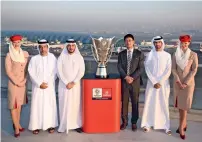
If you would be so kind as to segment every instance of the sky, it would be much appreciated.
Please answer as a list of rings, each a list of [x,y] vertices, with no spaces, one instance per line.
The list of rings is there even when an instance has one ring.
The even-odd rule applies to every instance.
[[[195,2],[191,1],[182,2],[170,1],[155,2],[149,1],[130,1],[126,2],[122,1],[116,2],[115,1],[111,2],[104,1],[100,2],[90,1],[86,2],[62,1],[1,1],[1,30],[10,30],[49,31],[73,31],[90,32],[97,31],[95,32],[103,31],[116,32],[139,31],[146,31],[150,32],[155,31],[173,31],[189,29],[202,29],[202,15],[201,17],[202,9],[202,1]]]

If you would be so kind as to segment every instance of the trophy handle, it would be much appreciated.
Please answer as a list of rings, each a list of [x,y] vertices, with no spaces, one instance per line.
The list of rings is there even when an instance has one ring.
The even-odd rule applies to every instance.
[[[108,58],[107,56],[106,64],[107,64],[111,57],[112,53],[112,51],[114,47],[111,47],[109,51]],[[113,46],[112,44],[111,46]]]
[[[112,44],[111,44],[109,52],[108,57],[106,61],[106,65],[111,57],[112,53],[112,52],[114,48],[115,43],[114,45],[115,42],[113,41],[115,37],[116,36],[112,37]]]
[[[97,54],[97,50],[93,47],[95,46],[91,44],[91,50],[94,58],[97,63],[99,62],[99,58]]]

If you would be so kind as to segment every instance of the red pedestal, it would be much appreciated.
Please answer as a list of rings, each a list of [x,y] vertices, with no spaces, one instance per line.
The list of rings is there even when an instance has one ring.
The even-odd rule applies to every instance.
[[[121,107],[120,109],[121,99],[121,80],[119,79],[83,79],[83,127],[83,131],[87,133],[108,133],[119,132],[120,130],[120,113]]]

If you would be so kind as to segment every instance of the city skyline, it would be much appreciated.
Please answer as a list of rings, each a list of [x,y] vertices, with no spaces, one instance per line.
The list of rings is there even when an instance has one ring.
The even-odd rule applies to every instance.
[[[48,31],[57,31],[61,32],[65,31],[96,32],[104,31],[111,32],[143,31],[150,32],[156,32],[161,31],[168,32],[185,30],[194,29],[202,29],[202,18],[200,14],[202,11],[202,2],[191,2],[193,1],[179,2],[174,1],[168,2],[164,1],[160,2],[142,1],[144,2],[135,1],[123,2],[105,2],[107,1],[100,2],[88,1],[90,2],[56,1],[38,1],[34,2],[22,1],[17,2],[15,1],[1,1],[2,10],[2,14],[1,30],[26,30],[41,31],[39,30]]]

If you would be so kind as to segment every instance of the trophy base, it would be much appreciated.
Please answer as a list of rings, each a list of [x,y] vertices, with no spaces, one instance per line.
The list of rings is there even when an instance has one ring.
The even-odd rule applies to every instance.
[[[110,78],[109,77],[109,75],[103,76],[99,75],[95,75],[95,78],[102,79]]]
[[[101,66],[97,68],[96,76],[94,77],[102,79],[107,78],[108,78],[107,72],[106,71],[106,67],[105,66]]]

